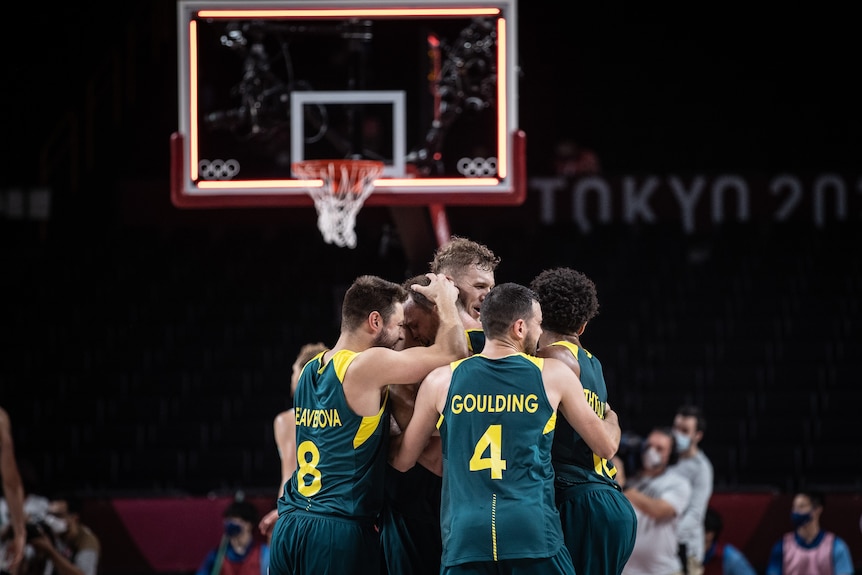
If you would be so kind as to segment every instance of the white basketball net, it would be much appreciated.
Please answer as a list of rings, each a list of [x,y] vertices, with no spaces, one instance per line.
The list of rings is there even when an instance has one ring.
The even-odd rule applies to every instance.
[[[322,180],[323,186],[308,186],[307,191],[313,199],[318,216],[318,227],[327,243],[354,248],[356,244],[355,224],[357,215],[367,198],[373,191],[375,181],[384,170],[383,162],[364,160],[312,160],[292,163],[293,172],[298,178],[306,180]]]

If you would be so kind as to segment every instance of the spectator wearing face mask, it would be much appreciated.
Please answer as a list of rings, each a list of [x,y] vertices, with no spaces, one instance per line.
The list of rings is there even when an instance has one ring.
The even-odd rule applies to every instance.
[[[621,575],[679,575],[684,571],[678,552],[677,524],[691,497],[691,485],[687,479],[672,469],[678,458],[675,439],[671,427],[657,427],[650,432],[642,446],[641,469],[626,481],[624,492],[634,507],[637,519],[637,533],[633,551]]]
[[[245,500],[238,499],[232,502],[223,512],[224,532],[219,546],[208,553],[203,563],[195,575],[267,575],[269,564],[269,546],[255,538],[254,530],[260,519],[258,510],[253,504]]]
[[[847,543],[832,532],[821,529],[820,519],[824,508],[824,494],[814,491],[800,491],[793,497],[790,519],[795,530],[785,534],[773,547],[765,574],[770,575],[808,575],[813,574],[850,575],[854,574],[854,566]]]
[[[29,542],[39,553],[44,554],[53,566],[53,575],[97,575],[101,549],[99,537],[80,520],[81,500],[75,496],[62,499],[55,499],[50,501],[44,523],[51,531],[52,537],[44,531],[39,535],[30,539]]]
[[[679,542],[679,552],[686,575],[702,575],[703,568],[702,561],[704,554],[704,521],[706,512],[713,490],[713,466],[707,455],[698,447],[704,436],[706,422],[702,410],[696,405],[683,405],[677,410],[673,422],[673,431],[680,460],[672,468],[689,481],[692,489],[690,502],[678,520],[677,535]]]

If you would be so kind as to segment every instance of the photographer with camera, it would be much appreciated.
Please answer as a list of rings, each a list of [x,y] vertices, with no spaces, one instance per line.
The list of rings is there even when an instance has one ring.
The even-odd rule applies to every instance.
[[[53,565],[53,575],[97,575],[100,556],[100,541],[93,531],[80,521],[81,501],[76,496],[50,501],[47,515],[42,524],[38,524],[39,532],[33,537],[28,537],[28,543],[44,558]]]
[[[25,535],[25,544],[21,562],[18,565],[17,569],[13,571],[1,570],[2,575],[51,575],[53,567],[47,555],[36,550],[31,543],[34,540],[41,538],[49,538],[53,541],[54,536],[52,530],[44,521],[37,519],[28,516],[24,531]]]
[[[621,575],[678,575],[684,572],[678,553],[677,524],[691,497],[691,486],[687,479],[672,468],[679,456],[675,437],[670,427],[654,427],[641,445],[641,459],[639,471],[626,480],[624,492],[634,508],[637,518],[637,534],[633,552]]]

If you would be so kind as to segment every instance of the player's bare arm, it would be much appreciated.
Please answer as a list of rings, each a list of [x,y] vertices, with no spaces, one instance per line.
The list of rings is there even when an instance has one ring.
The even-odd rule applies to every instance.
[[[413,417],[398,441],[393,441],[390,450],[390,464],[401,472],[406,471],[413,467],[425,449],[430,439],[436,430],[436,425],[443,408],[451,379],[451,368],[447,365],[438,368],[431,372],[424,380],[420,386],[416,401]]]
[[[273,419],[273,430],[281,465],[281,482],[276,498],[280,497],[284,484],[288,481],[298,465],[296,457],[296,439],[295,410],[293,408],[281,412]],[[260,520],[258,527],[261,533],[266,537],[270,536],[278,517],[278,509],[273,509]]]
[[[350,365],[345,375],[345,387],[359,387],[378,390],[388,385],[414,384],[424,378],[432,369],[467,356],[467,343],[456,305],[458,291],[456,286],[441,274],[428,274],[432,282],[427,286],[414,286],[417,290],[434,302],[437,307],[440,322],[434,343],[427,347],[418,346],[398,351],[381,347],[372,347],[360,354]]]
[[[442,441],[439,434],[435,429],[435,433],[430,437],[426,447],[417,459],[417,464],[421,465],[433,473],[441,477],[443,473]]]
[[[9,521],[14,533],[13,537],[7,544],[7,554],[10,559],[9,568],[14,573],[23,559],[26,539],[24,504],[24,489],[22,480],[18,469],[15,455],[11,421],[6,411],[0,408],[0,476],[2,476],[3,492],[6,499],[9,512]]]
[[[393,435],[400,434],[407,426],[412,416],[419,385],[419,383],[406,385],[395,385],[390,387],[389,391],[391,400],[391,411],[393,422],[391,427]]]

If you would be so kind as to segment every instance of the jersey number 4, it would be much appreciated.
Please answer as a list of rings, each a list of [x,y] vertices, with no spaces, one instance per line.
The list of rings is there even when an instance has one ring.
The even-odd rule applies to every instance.
[[[489,426],[477,443],[472,456],[469,462],[470,466],[470,471],[478,471],[490,469],[491,479],[502,479],[502,473],[506,468],[506,460],[502,458],[502,451],[501,447],[502,439],[502,426],[498,424],[494,424]],[[485,455],[486,451],[488,454],[487,458]]]

